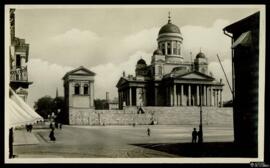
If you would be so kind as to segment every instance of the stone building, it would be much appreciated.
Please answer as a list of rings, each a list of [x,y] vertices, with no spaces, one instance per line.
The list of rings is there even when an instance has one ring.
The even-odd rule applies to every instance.
[[[208,71],[208,60],[205,54],[200,51],[196,56],[193,62],[184,61],[184,57],[181,50],[183,42],[183,37],[179,27],[173,24],[169,15],[168,23],[161,27],[158,34],[157,43],[157,48],[153,53],[150,66],[142,59],[138,60],[135,71],[135,76],[122,74],[124,75],[119,80],[117,84],[119,101],[119,108],[121,109],[125,106],[195,106],[200,105],[200,99],[203,106],[222,106],[222,91],[224,85],[221,80],[217,81]]]
[[[81,110],[88,111],[86,110],[92,111],[89,109],[94,109],[94,79],[95,73],[89,70],[82,66],[80,66],[80,67],[66,73],[63,78],[64,84],[64,95],[65,107],[65,111],[67,115],[67,122],[69,123],[74,120],[75,114],[76,113],[80,112]]]
[[[9,50],[10,56],[9,55],[10,61],[10,87],[25,101],[26,101],[28,96],[28,92],[29,84],[30,86],[33,82],[28,81],[28,76],[27,65],[29,54],[29,44],[25,43],[25,39],[21,39],[17,37],[15,37],[15,9],[10,9],[10,46]]]

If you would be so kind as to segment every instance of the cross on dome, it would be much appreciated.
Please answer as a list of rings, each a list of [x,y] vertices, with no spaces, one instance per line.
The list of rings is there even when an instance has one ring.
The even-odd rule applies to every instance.
[[[168,23],[172,23],[171,22],[170,10],[168,13]]]

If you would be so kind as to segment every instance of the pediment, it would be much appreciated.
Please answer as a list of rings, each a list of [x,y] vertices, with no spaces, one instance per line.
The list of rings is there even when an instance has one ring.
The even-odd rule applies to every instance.
[[[193,71],[195,72],[191,72],[181,75],[175,77],[176,79],[180,79],[193,80],[214,80],[214,78],[205,74],[199,72]]]
[[[86,74],[86,75],[90,73],[84,70],[79,70],[77,71],[76,71],[70,74]]]
[[[80,67],[70,71],[66,73],[64,77],[63,76],[63,80],[66,76],[73,75],[80,75],[91,76],[95,76],[95,73],[86,68],[82,66],[80,66]]]

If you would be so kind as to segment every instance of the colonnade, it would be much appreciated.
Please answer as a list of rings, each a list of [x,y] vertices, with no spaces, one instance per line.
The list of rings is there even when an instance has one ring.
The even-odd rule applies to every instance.
[[[188,84],[174,84],[174,85],[167,87],[166,88],[166,105],[171,106],[199,106],[200,104],[200,97],[202,102],[202,106],[212,106],[221,107],[223,106],[222,101],[222,88],[220,87],[209,85]]]
[[[130,87],[127,89],[118,91],[119,106],[121,107],[126,106],[135,106],[146,105],[146,89],[141,87]],[[141,98],[139,101],[139,97]],[[134,99],[136,100],[133,100]]]

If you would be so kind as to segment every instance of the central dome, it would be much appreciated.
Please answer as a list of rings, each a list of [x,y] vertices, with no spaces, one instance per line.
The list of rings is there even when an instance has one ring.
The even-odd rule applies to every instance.
[[[177,33],[181,34],[180,29],[179,30],[178,26],[175,25],[169,22],[161,28],[159,32],[159,35],[165,33]]]

